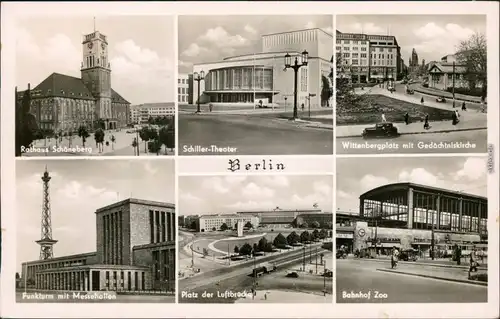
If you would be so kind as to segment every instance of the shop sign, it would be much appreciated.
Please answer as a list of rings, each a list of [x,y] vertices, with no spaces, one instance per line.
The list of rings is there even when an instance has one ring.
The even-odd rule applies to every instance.
[[[336,238],[340,238],[353,239],[353,234],[351,233],[336,233]]]

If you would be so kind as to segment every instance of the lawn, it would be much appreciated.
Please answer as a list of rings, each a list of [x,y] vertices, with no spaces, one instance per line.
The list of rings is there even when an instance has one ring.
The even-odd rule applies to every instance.
[[[337,125],[370,124],[381,122],[381,115],[384,114],[388,122],[404,122],[404,116],[407,111],[412,122],[419,121],[424,118],[428,113],[430,121],[434,121],[451,120],[453,111],[449,111],[412,103],[395,99],[381,95],[368,95],[366,99],[361,100],[360,105],[354,106],[348,110],[337,110],[336,119]]]
[[[311,110],[311,116],[309,119],[309,113],[307,107],[302,111],[299,107],[298,112],[298,117],[303,120],[318,122],[329,125],[333,125],[333,118],[317,118],[314,116],[323,115],[333,115],[333,108],[326,108]],[[274,112],[267,114],[260,114],[255,116],[271,117],[273,118],[288,119],[292,118],[293,114],[293,108],[291,105],[289,109],[287,106],[287,112]]]

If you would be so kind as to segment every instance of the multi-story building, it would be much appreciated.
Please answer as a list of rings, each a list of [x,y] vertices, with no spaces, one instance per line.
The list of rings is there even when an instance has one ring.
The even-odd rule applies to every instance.
[[[192,74],[179,73],[178,78],[178,103],[181,104],[193,104],[193,78]]]
[[[99,30],[83,36],[82,49],[81,77],[79,78],[57,73],[53,73],[40,83],[32,90],[17,92],[16,101],[19,102],[25,93],[31,95],[30,113],[33,114],[40,130],[58,132],[76,132],[81,125],[90,128],[101,127],[105,129],[113,129],[126,127],[128,123],[130,103],[111,88],[111,66],[108,56],[108,41],[107,36],[99,32]]]
[[[22,281],[33,288],[47,290],[110,291],[130,291],[158,289],[170,291],[175,290],[175,242],[176,238],[175,221],[175,205],[167,203],[149,201],[130,198],[104,207],[96,210],[96,252],[26,262],[22,264]]]
[[[344,245],[353,249],[360,249],[374,246],[378,252],[387,252],[395,246],[404,249],[414,248],[427,255],[434,243],[435,251],[450,251],[452,246],[457,244],[469,251],[475,245],[487,240],[487,223],[488,201],[485,197],[439,188],[411,183],[395,183],[381,186],[364,193],[359,196],[360,207],[358,214],[336,213],[336,226],[337,246]]]
[[[431,62],[428,66],[428,70],[427,83],[429,87],[444,90],[451,90],[452,87],[459,88],[469,88],[470,84],[466,75],[469,72],[467,66],[459,62],[455,54],[450,54],[441,58],[441,62]],[[476,88],[482,88],[484,84],[480,81],[475,81],[474,86]]]
[[[141,124],[148,123],[149,119],[160,118],[166,117],[167,118],[171,118],[175,116],[175,102],[166,102],[164,103],[148,103],[137,105],[131,106],[130,117],[130,123]]]
[[[222,225],[225,224],[230,229],[235,229],[238,222],[241,222],[245,224],[249,222],[251,223],[253,227],[258,227],[259,223],[259,219],[254,216],[243,216],[235,214],[215,214],[213,215],[203,215],[199,217],[198,222],[199,232],[204,232],[220,230]]]
[[[200,83],[200,99],[214,104],[247,104],[254,105],[262,101],[265,105],[277,107],[286,105],[287,99],[289,105],[293,103],[294,89],[294,77],[293,72],[284,72],[284,59],[287,52],[293,59],[297,58],[301,62],[301,54],[305,49],[309,54],[308,66],[299,68],[297,90],[297,102],[299,106],[303,104],[312,108],[333,105],[332,97],[322,100],[322,90],[331,90],[333,86],[331,74],[333,55],[333,36],[322,29],[316,28],[312,29],[294,31],[272,34],[262,35],[262,52],[238,56],[228,57],[221,61],[193,65],[193,73],[200,73],[204,70],[205,78]],[[196,84],[193,88],[193,102],[197,103],[198,88]]]
[[[259,225],[262,227],[283,227],[285,228],[293,226],[294,222],[299,215],[304,214],[321,214],[322,210],[318,209],[292,210],[288,210],[277,209],[273,210],[249,211],[237,212],[238,215],[247,216],[254,216],[259,218]]]
[[[401,58],[400,48],[395,36],[376,35],[372,35],[357,33],[343,33],[337,30],[336,35],[336,58],[338,59],[337,68],[337,78],[348,78],[354,83],[366,83],[370,81],[395,80],[401,72],[399,62]]]

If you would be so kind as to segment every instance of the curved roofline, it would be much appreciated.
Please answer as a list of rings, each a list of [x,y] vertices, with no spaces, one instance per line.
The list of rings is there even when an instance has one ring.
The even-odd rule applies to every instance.
[[[359,198],[366,197],[373,193],[375,193],[385,188],[394,187],[406,188],[408,187],[421,188],[426,189],[430,191],[439,192],[464,196],[485,200],[487,200],[487,197],[457,191],[441,188],[434,187],[410,182],[399,182],[397,183],[393,183],[380,186],[372,189],[360,195]]]
[[[276,54],[280,53],[282,54],[291,53],[295,53],[300,54],[300,52],[293,50],[289,50],[291,51],[280,51],[266,52],[262,52],[249,54],[245,54],[233,56],[226,57],[222,59],[222,61],[226,61],[230,59],[245,57],[250,57],[254,56],[272,54]]]
[[[309,28],[307,29],[302,29],[289,31],[266,34],[261,35],[261,37],[274,35],[283,34],[299,32],[313,30],[319,30],[328,35],[332,37],[333,39],[333,34],[331,34],[325,31],[324,29],[320,28]]]

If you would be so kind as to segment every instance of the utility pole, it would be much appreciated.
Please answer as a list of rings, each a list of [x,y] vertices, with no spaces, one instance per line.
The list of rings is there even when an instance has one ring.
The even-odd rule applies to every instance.
[[[228,263],[230,266],[231,256],[229,248],[230,250],[229,246],[230,247],[228,243]]]
[[[304,246],[303,249],[303,270],[305,273],[305,260],[306,246]]]
[[[324,276],[323,274],[324,280],[324,296],[326,296],[326,260],[323,261],[324,267]]]
[[[254,251],[252,251],[253,263],[253,284],[252,295],[252,299],[254,299],[256,294],[256,273],[255,256]]]
[[[318,255],[318,248],[316,247],[315,263],[316,273],[317,275],[318,271],[318,263],[317,259]]]
[[[453,104],[453,108],[455,108],[455,61],[453,61],[452,68],[452,88]]]
[[[191,244],[192,260],[192,266],[194,270],[194,239]]]

